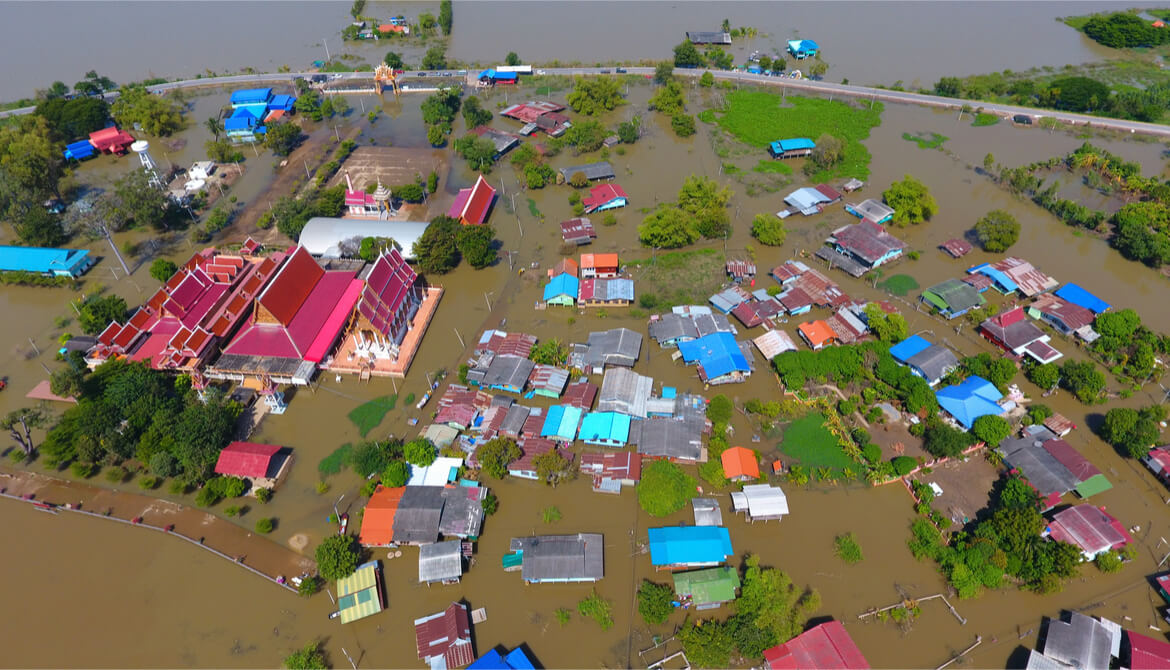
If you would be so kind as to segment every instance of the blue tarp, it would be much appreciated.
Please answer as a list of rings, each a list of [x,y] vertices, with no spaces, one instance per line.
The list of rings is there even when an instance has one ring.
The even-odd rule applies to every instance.
[[[750,366],[731,333],[719,332],[706,335],[694,340],[680,342],[678,347],[686,363],[698,362],[708,380],[718,378],[735,371],[750,372]]]
[[[1075,283],[1068,283],[1055,291],[1055,295],[1065,300],[1070,303],[1077,305],[1098,314],[1105,312],[1110,308],[1109,304],[1092,294]]]
[[[661,528],[649,528],[648,533],[652,565],[657,566],[721,563],[734,553],[727,528],[712,526],[672,526]]]
[[[901,363],[905,364],[910,358],[926,349],[930,347],[931,343],[917,335],[913,335],[908,338],[893,346],[888,350],[894,359]]]
[[[582,421],[578,435],[579,439],[586,442],[616,442],[624,444],[628,440],[631,418],[627,415],[614,412],[592,412],[585,415]]]
[[[87,140],[81,140],[67,145],[63,153],[66,159],[72,159],[79,160],[91,157],[95,152],[93,145]]]
[[[561,273],[552,279],[549,284],[545,287],[543,299],[547,301],[562,295],[567,295],[575,300],[578,298],[579,286],[579,281],[577,277],[567,273]]]
[[[257,88],[255,89],[243,89],[235,91],[231,94],[230,101],[233,106],[242,105],[255,105],[267,103],[272,96],[272,88]]]
[[[1003,396],[995,386],[985,379],[978,376],[971,376],[960,384],[943,388],[935,393],[940,406],[954,417],[960,424],[969,430],[978,417],[986,415],[999,415],[1004,411],[997,403]]]

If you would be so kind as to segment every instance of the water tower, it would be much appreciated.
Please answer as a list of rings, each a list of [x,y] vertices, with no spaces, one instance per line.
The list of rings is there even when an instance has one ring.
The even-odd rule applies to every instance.
[[[150,184],[161,190],[164,188],[161,177],[158,173],[155,162],[149,153],[149,143],[144,140],[138,140],[131,144],[131,150],[137,154],[142,167],[147,173]]]

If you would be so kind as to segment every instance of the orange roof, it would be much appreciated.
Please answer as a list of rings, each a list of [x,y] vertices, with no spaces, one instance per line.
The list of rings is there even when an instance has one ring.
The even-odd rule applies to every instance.
[[[379,31],[383,33],[394,32],[405,32],[408,28],[405,26],[389,24],[383,24],[378,27]]]
[[[819,346],[837,337],[837,335],[829,325],[823,320],[819,320],[800,324],[798,330],[812,346]]]
[[[612,267],[615,268],[618,266],[618,255],[614,253],[581,254],[581,259],[580,266],[584,268]]]
[[[385,546],[392,542],[394,518],[401,499],[405,491],[405,487],[387,488],[379,484],[366,506],[363,515],[361,529],[359,535],[360,543],[365,546]]]
[[[324,273],[322,269],[303,246],[298,246],[286,263],[258,299],[261,305],[278,321],[287,328],[293,318]]]
[[[745,476],[758,479],[760,475],[755,451],[742,447],[732,447],[722,453],[721,459],[725,477],[730,478]]]

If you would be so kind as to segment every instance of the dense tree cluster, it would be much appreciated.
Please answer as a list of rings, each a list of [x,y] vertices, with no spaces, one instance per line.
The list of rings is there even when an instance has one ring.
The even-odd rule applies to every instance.
[[[639,503],[643,510],[652,516],[660,517],[667,516],[683,508],[695,494],[697,485],[694,479],[677,465],[668,461],[655,460],[643,468],[642,478],[636,488]]]
[[[624,103],[617,79],[606,77],[579,77],[576,81],[574,88],[566,97],[566,101],[575,112],[589,116],[600,114],[614,109]]]
[[[726,208],[732,194],[728,188],[720,188],[716,182],[708,177],[693,175],[686,179],[679,193],[677,204],[673,206],[664,205],[648,216],[639,227],[640,239],[645,246],[660,248],[677,248],[697,241],[699,237],[714,238],[725,237],[730,231],[730,219]]]
[[[1140,88],[1126,87],[1115,92],[1106,84],[1088,77],[1080,76],[1062,77],[1050,80],[1035,80],[1012,74],[993,73],[989,75],[978,75],[961,79],[957,77],[943,77],[934,85],[934,93],[943,96],[976,100],[1004,100],[1013,104],[1078,111],[1087,111],[1105,116],[1158,123],[1170,106],[1170,85],[1159,83]],[[1157,29],[1162,36],[1170,35],[1165,29]]]
[[[900,226],[904,226],[908,224],[917,224],[931,219],[938,211],[937,203],[924,184],[910,175],[905,175],[902,181],[892,183],[889,189],[883,192],[883,201],[896,211],[891,221]]]
[[[578,154],[591,152],[601,148],[605,139],[612,133],[596,120],[583,120],[575,123],[566,130],[562,138],[563,143],[574,147],[574,153]]]
[[[900,401],[910,413],[935,413],[938,408],[934,393],[926,381],[895,361],[889,353],[888,346],[877,342],[824,348],[816,352],[800,350],[782,353],[773,359],[773,366],[788,389],[801,389],[808,381],[831,381],[840,388],[856,382],[864,384],[876,398],[882,397]]]
[[[110,113],[119,124],[128,127],[138,124],[148,134],[158,136],[169,136],[181,128],[183,123],[182,111],[178,104],[166,97],[150,93],[144,86],[128,86],[120,89],[118,97],[110,107]]]
[[[313,217],[339,217],[344,209],[344,185],[323,189],[312,186],[299,197],[283,196],[274,203],[271,213],[279,231],[293,240],[297,240],[308,220]]]
[[[66,143],[86,137],[91,133],[106,127],[110,119],[109,105],[101,98],[80,97],[69,100],[62,98],[47,99],[37,105],[35,114],[45,119],[55,139]]]
[[[1125,455],[1138,459],[1143,458],[1159,439],[1160,434],[1159,423],[1167,418],[1167,409],[1161,405],[1152,405],[1140,410],[1128,408],[1112,408],[1106,414],[1099,431],[1102,438]]]
[[[1005,251],[1018,241],[1021,227],[1013,215],[1004,210],[997,209],[990,212],[978,220],[974,227],[978,241],[985,251],[996,253]]]
[[[522,456],[521,450],[514,441],[506,438],[498,437],[483,444],[476,449],[475,456],[480,465],[481,470],[488,476],[498,479],[506,477],[508,473],[507,466]]]
[[[1133,13],[1127,12],[1118,12],[1107,15],[1096,15],[1088,19],[1081,29],[1090,38],[1105,46],[1116,48],[1150,47],[1170,42],[1170,32],[1163,28],[1154,27],[1152,23]]]
[[[783,220],[773,215],[765,214],[756,214],[752,220],[751,235],[763,244],[770,246],[782,246],[786,238],[787,232]]]

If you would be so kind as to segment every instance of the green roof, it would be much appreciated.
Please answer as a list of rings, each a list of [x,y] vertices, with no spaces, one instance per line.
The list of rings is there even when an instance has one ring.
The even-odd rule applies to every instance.
[[[349,623],[380,612],[383,608],[379,581],[379,565],[377,561],[372,561],[358,567],[352,575],[337,581],[338,601],[341,623]]]
[[[949,279],[941,283],[926,289],[923,294],[923,299],[929,302],[940,310],[949,310],[953,312],[958,312],[985,304],[986,300],[974,287],[956,279]]]
[[[691,596],[695,605],[733,601],[736,597],[735,592],[740,585],[740,580],[735,569],[728,567],[720,567],[688,572],[678,573],[673,575],[676,593],[681,596]]]
[[[1106,479],[1103,474],[1097,474],[1082,482],[1075,489],[1077,494],[1082,498],[1087,498],[1111,489],[1112,485],[1110,481]]]

